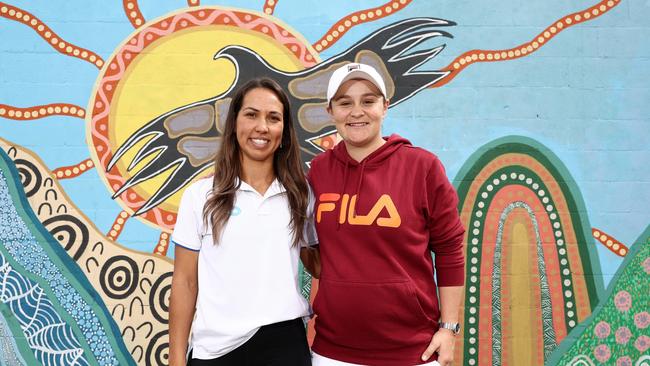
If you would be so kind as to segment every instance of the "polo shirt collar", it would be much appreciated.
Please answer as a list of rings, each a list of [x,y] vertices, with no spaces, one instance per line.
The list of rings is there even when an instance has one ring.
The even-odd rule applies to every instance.
[[[286,192],[285,188],[276,177],[269,187],[264,195],[264,198],[270,197],[274,195],[279,194]],[[241,180],[239,191],[248,191],[253,192],[259,194],[254,188],[245,182],[246,181]],[[238,177],[236,183],[240,181]]]

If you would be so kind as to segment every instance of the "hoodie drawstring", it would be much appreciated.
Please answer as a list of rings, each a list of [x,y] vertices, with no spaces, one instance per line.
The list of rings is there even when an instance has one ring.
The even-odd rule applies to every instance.
[[[362,185],[363,181],[366,163],[366,162],[364,159],[361,163],[361,170],[360,175],[357,186],[355,194],[357,197],[357,204],[360,200],[360,189]]]
[[[344,193],[347,182],[349,173],[349,162],[347,159],[345,162],[344,173],[344,177],[343,184],[340,190],[342,196]],[[344,208],[342,203],[339,207],[339,218],[341,215],[341,213]],[[337,232],[339,229],[341,224],[339,219],[336,219],[337,225]]]
[[[355,202],[357,203],[353,206],[356,208],[360,199],[361,187],[362,187],[365,170],[366,164],[364,160],[360,165],[361,169],[359,179],[357,185],[355,194],[351,196],[356,197]],[[346,160],[345,167],[343,185],[340,191],[342,196],[344,194],[348,179],[350,166],[349,165],[349,161]],[[349,201],[343,199],[339,208],[339,217],[341,217],[342,210],[346,209],[344,203]],[[356,212],[350,212],[348,211],[354,208],[349,207],[351,208],[347,208],[348,212],[346,213],[349,215],[356,216]],[[337,232],[339,229],[341,224],[341,220],[337,218]]]

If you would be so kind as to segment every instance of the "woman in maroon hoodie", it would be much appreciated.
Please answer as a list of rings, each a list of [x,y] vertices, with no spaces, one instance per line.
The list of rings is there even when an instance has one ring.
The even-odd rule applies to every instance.
[[[343,139],[335,148],[320,155],[312,161],[308,177],[317,199],[315,210],[321,263],[319,289],[314,304],[316,336],[313,345],[314,366],[337,365],[372,365],[381,366],[430,365],[452,365],[454,337],[459,331],[458,319],[464,281],[464,259],[462,245],[464,231],[457,212],[458,197],[438,158],[426,150],[412,146],[408,140],[396,135],[384,139],[381,135],[381,126],[389,104],[389,99],[383,79],[374,68],[363,64],[347,64],[336,70],[329,81],[327,109]],[[435,253],[435,266],[430,252]]]

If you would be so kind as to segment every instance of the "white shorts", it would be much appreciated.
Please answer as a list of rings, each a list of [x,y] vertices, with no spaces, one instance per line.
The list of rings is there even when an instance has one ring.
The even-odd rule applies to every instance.
[[[362,365],[356,364],[339,361],[335,360],[319,355],[312,351],[312,366],[364,366]],[[437,361],[433,361],[428,363],[417,365],[420,366],[441,366]]]

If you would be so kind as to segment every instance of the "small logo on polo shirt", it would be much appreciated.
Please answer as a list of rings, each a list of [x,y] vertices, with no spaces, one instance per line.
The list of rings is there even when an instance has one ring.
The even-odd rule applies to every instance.
[[[237,216],[241,213],[241,209],[239,207],[235,206],[232,210],[231,212],[231,216]]]

